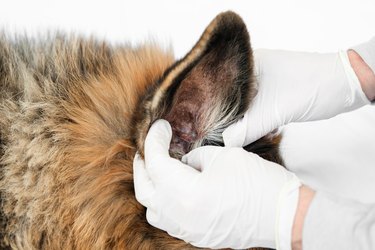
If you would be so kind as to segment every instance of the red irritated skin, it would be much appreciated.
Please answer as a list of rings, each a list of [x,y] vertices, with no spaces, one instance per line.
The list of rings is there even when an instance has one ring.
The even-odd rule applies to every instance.
[[[177,103],[172,109],[165,117],[166,120],[170,122],[172,129],[173,134],[171,143],[170,148],[170,154],[173,156],[180,157],[185,154],[189,152],[192,148],[192,144],[194,144],[200,137],[198,126],[197,112],[194,112],[194,110],[198,110],[200,108],[193,102],[186,102],[182,101]]]

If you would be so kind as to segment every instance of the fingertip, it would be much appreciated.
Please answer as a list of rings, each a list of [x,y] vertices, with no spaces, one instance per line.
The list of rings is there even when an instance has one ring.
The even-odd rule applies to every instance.
[[[161,119],[156,121],[155,121],[150,128],[146,137],[145,142],[145,157],[146,161],[150,160],[152,157],[156,155],[167,156],[169,157],[169,150],[170,144],[172,137],[172,129],[168,121]]]
[[[172,135],[172,129],[170,123],[166,120],[162,119],[158,119],[152,124],[149,130],[149,134],[152,133],[167,135],[171,137]]]
[[[174,237],[179,236],[178,232],[181,232],[180,225],[180,224],[173,220],[163,215],[160,211],[151,209],[147,209],[146,214],[146,219],[149,224],[155,227],[167,232],[170,235]]]
[[[245,141],[246,135],[246,126],[244,126],[244,122],[243,117],[242,119],[231,125],[223,131],[222,135],[223,137],[224,145],[227,147],[242,147]]]
[[[155,227],[161,228],[159,227],[158,226],[159,216],[155,211],[151,209],[147,209],[146,214],[146,219],[149,224]]]

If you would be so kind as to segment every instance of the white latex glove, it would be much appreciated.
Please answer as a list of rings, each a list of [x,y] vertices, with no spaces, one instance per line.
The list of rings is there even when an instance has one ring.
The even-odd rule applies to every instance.
[[[303,183],[316,190],[323,191],[365,203],[375,203],[375,194],[374,196],[375,184],[374,180],[375,174],[375,128],[375,104],[373,105],[367,105],[357,110],[339,115],[330,119],[319,121],[300,123],[295,123],[284,126],[282,130],[283,136],[280,146],[280,153],[287,168],[298,176]]]
[[[172,134],[170,124],[162,119],[154,123],[150,129],[145,142],[145,161],[141,160],[137,154],[134,160],[134,177],[136,199],[147,208],[147,219],[150,224],[167,232],[172,236],[179,238],[197,247],[220,248],[276,247],[276,237],[283,237],[282,241],[290,245],[290,236],[295,208],[297,204],[299,181],[296,176],[277,164],[265,160],[240,148],[229,148],[209,146],[196,149],[183,157],[184,163],[170,157],[168,152]],[[287,204],[288,209],[284,212],[282,204]],[[279,224],[283,225],[280,230]]]
[[[369,103],[351,66],[346,52],[319,54],[321,53],[312,53],[261,49],[255,51],[255,63],[258,91],[253,103],[245,115],[243,119],[229,127],[223,133],[224,141],[226,146],[244,146],[256,140],[277,128],[292,122],[300,122],[324,119],[352,110]]]

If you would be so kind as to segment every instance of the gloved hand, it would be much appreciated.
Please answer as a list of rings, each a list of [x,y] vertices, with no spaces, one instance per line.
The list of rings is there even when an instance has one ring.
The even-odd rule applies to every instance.
[[[256,140],[277,128],[292,122],[300,122],[324,119],[352,110],[369,103],[353,70],[350,65],[346,52],[324,54],[261,49],[254,52],[258,92],[253,103],[245,115],[243,119],[229,127],[223,133],[224,141],[226,146],[244,146]]]
[[[171,235],[199,247],[220,248],[231,248],[266,247],[275,248],[277,235],[286,234],[283,241],[290,245],[290,236],[300,183],[296,176],[277,164],[265,160],[240,148],[231,148],[208,146],[195,149],[183,157],[183,163],[170,157],[168,152],[172,134],[170,124],[162,119],[154,123],[150,129],[145,142],[145,162],[137,154],[134,160],[134,174],[135,192],[137,200],[147,208],[147,220],[151,225],[166,231]],[[282,205],[287,203],[288,210]]]

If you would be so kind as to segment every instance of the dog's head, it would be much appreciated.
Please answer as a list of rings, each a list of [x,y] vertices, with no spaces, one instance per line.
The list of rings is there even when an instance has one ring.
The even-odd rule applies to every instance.
[[[185,57],[175,63],[164,72],[163,76],[148,89],[146,95],[141,98],[134,120],[134,140],[141,155],[143,155],[145,138],[149,128],[154,121],[161,118],[168,120],[172,127],[173,135],[170,150],[171,156],[178,158],[195,148],[204,145],[223,145],[222,134],[223,130],[242,116],[256,92],[253,77],[254,72],[253,65],[253,59],[249,36],[246,26],[241,18],[236,14],[229,11],[218,15],[207,27],[197,43]]]

